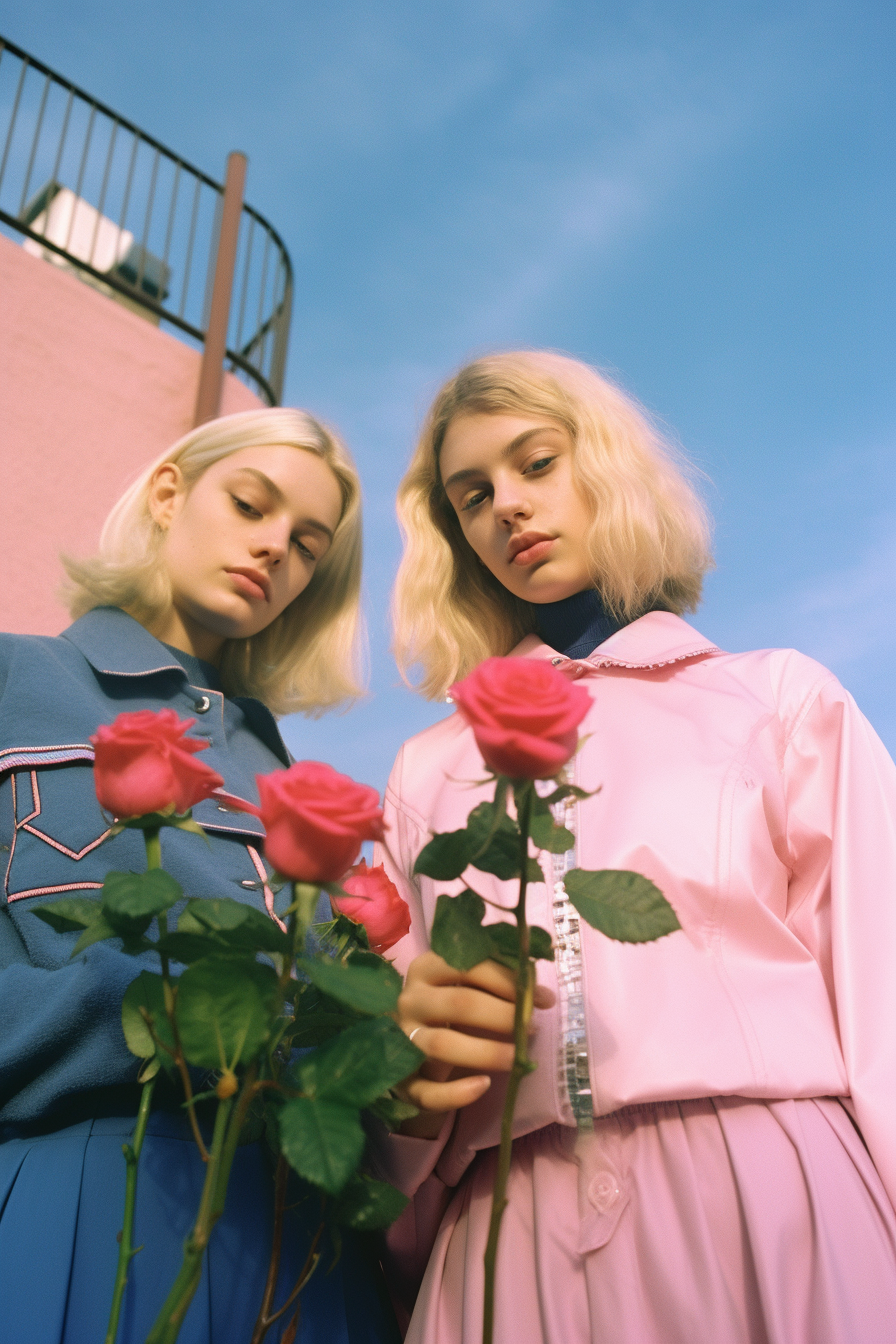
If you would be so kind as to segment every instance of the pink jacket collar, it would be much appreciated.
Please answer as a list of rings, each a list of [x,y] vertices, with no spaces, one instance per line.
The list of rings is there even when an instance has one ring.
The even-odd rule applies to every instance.
[[[624,627],[598,646],[587,659],[568,659],[546,644],[535,634],[527,635],[512,652],[512,656],[546,659],[564,670],[575,668],[583,670],[607,666],[643,669],[656,668],[693,657],[717,654],[722,651],[678,616],[664,611],[652,611]]]

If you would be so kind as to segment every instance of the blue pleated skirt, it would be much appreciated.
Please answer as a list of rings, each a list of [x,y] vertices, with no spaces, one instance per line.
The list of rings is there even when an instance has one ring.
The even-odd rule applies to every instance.
[[[134,1118],[91,1119],[45,1135],[12,1138],[0,1143],[0,1343],[5,1344],[102,1344],[107,1328],[123,1215],[125,1165],[121,1147],[133,1133]],[[142,1344],[178,1272],[184,1240],[193,1224],[205,1170],[183,1117],[161,1112],[151,1115],[139,1165],[134,1244],[143,1247],[131,1263],[117,1344]],[[257,1143],[237,1150],[224,1214],[212,1234],[201,1282],[179,1335],[179,1344],[248,1344],[263,1294],[271,1246],[273,1183],[267,1159]],[[346,1232],[339,1255],[325,1242],[321,1261],[302,1294],[298,1344],[397,1344],[399,1336],[372,1245],[367,1238]],[[276,1304],[282,1304],[296,1280],[318,1223],[314,1197],[292,1209],[286,1221]],[[279,1342],[291,1310],[267,1333],[266,1344]]]

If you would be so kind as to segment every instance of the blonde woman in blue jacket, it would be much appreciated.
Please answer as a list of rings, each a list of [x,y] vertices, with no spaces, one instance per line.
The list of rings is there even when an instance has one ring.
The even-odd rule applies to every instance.
[[[191,432],[144,472],[109,515],[96,558],[67,564],[74,624],[58,638],[0,635],[0,866],[4,883],[0,935],[0,1339],[22,1344],[96,1344],[105,1337],[123,1209],[124,1164],[120,1150],[134,1127],[137,1062],[126,1048],[120,1024],[121,997],[142,963],[102,942],[69,959],[74,936],[55,933],[32,913],[42,902],[101,888],[106,871],[143,867],[142,838],[131,829],[103,843],[107,828],[93,790],[90,735],[124,711],[169,708],[196,721],[192,732],[210,743],[202,759],[223,777],[226,792],[256,802],[255,776],[289,764],[274,713],[323,711],[356,696],[361,542],[359,486],[352,459],[336,437],[303,411],[272,409],[223,417]],[[144,1246],[131,1265],[119,1344],[142,1342],[173,1279],[202,1184],[202,1165],[173,1091],[152,1116],[141,1159],[135,1244]],[[261,1299],[270,1248],[271,1180],[258,1144],[240,1148],[224,1216],[212,1237],[205,1276],[181,1331],[181,1344],[240,1344],[248,1340]],[[210,798],[194,810],[211,843],[169,828],[163,833],[163,863],[189,894],[234,897],[272,910],[258,821]],[[313,1275],[304,1295],[299,1340],[365,1344],[396,1339],[391,1311],[383,1305],[377,1269],[360,1243],[348,1237],[336,1270]],[[284,1251],[281,1292],[284,1296],[304,1259],[312,1218],[299,1212]]]

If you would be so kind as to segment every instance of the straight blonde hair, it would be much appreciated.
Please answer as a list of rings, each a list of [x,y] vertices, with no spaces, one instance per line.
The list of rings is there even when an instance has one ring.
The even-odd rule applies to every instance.
[[[307,587],[267,628],[252,637],[225,641],[219,669],[226,694],[257,697],[278,715],[298,711],[314,716],[359,697],[363,633],[360,613],[361,535],[360,485],[351,455],[336,434],[302,410],[278,407],[241,412],[209,421],[184,436],[142,472],[112,509],[104,524],[97,555],[85,560],[61,557],[70,579],[63,595],[74,618],[102,605],[119,606],[147,627],[171,604],[170,583],[158,560],[163,534],[150,515],[148,501],[152,477],[160,465],[174,462],[182,471],[188,490],[213,463],[245,448],[284,445],[315,454],[328,465],[340,485],[343,509],[332,542]]]
[[[465,366],[441,388],[426,418],[420,439],[398,493],[397,508],[405,545],[393,595],[394,650],[405,680],[418,668],[417,688],[430,699],[443,697],[448,686],[490,655],[506,655],[535,625],[535,607],[515,597],[480,563],[465,537],[441,481],[439,455],[449,423],[462,414],[509,414],[554,420],[566,429],[574,445],[574,471],[579,489],[593,512],[587,541],[593,583],[608,611],[627,622],[657,607],[680,614],[698,606],[704,573],[712,566],[709,517],[689,478],[695,474],[682,455],[663,441],[644,413],[627,395],[588,365],[554,352],[516,351],[485,356]]]

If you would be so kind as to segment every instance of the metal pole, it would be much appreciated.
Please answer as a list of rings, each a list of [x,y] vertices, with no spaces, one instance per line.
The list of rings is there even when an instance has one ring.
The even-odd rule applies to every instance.
[[[194,419],[196,427],[219,414],[231,297],[247,165],[246,155],[233,151],[228,157],[209,317],[204,344]]]

